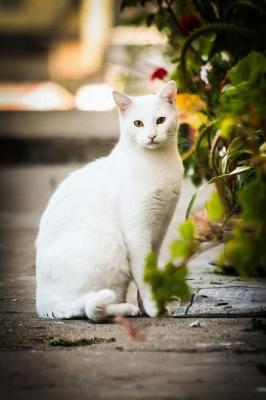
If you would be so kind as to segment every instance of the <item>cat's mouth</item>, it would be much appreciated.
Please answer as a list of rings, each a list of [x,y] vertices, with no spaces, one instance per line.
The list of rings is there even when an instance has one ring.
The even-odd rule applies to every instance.
[[[149,149],[155,149],[160,147],[164,142],[165,141],[149,141],[151,142],[144,143],[143,146]]]

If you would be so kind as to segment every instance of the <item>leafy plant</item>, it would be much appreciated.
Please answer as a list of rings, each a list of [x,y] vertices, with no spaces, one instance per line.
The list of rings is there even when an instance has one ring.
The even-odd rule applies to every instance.
[[[186,173],[196,185],[200,185],[206,181],[215,185],[215,189],[206,206],[209,227],[215,224],[220,226],[219,236],[225,241],[225,250],[219,259],[217,271],[222,272],[232,271],[242,275],[250,275],[254,276],[266,273],[266,260],[264,240],[266,231],[266,145],[265,140],[266,118],[266,40],[266,0],[175,0],[125,0],[121,3],[122,8],[136,6],[148,26],[154,25],[168,37],[167,54],[172,61],[173,69],[169,78],[176,80],[180,92],[177,97],[177,106],[185,116],[181,120],[179,148],[182,155]],[[155,272],[156,260],[149,255],[147,263],[148,281],[152,284],[156,301],[162,307],[166,299],[166,292],[179,292],[172,283],[167,289],[167,274],[173,275],[176,267],[185,268],[191,256],[198,251],[198,246],[193,245],[189,251],[181,232],[181,241],[176,250],[183,258],[181,264],[172,259],[163,271]],[[191,211],[197,198],[198,192],[192,198],[187,211],[187,218],[191,218]],[[222,233],[228,229],[232,233],[226,238]],[[184,279],[185,273],[183,277],[175,276],[179,283]],[[161,284],[164,288],[159,295]],[[189,114],[189,108],[192,112],[193,118]]]
[[[192,255],[196,249],[197,243],[195,240],[195,232],[193,222],[186,220],[179,228],[180,238],[172,242],[170,259],[163,269],[159,269],[157,263],[157,256],[153,252],[148,255],[146,261],[144,280],[151,285],[155,301],[159,310],[159,314],[162,315],[165,313],[165,305],[175,297],[185,300],[189,299],[190,292],[187,284],[185,280],[187,273],[187,261]]]

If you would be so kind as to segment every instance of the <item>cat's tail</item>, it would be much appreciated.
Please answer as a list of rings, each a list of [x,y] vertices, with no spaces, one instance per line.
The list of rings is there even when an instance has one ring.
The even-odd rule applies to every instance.
[[[64,301],[61,300],[51,301],[49,303],[40,301],[41,297],[37,295],[37,312],[40,317],[49,318],[64,319],[68,319],[78,317],[83,317],[85,316],[91,320],[98,322],[104,320],[107,316],[107,306],[115,303],[116,296],[113,290],[107,289],[103,289],[96,292],[92,292],[71,301],[70,300]]]

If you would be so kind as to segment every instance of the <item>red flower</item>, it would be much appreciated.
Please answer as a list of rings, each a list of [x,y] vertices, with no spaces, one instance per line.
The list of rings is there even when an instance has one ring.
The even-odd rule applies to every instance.
[[[159,79],[163,80],[167,75],[169,73],[163,68],[157,68],[150,76],[150,80]]]
[[[188,14],[181,17],[179,22],[182,32],[187,35],[188,34],[192,32],[193,30],[198,28],[202,26],[202,21],[196,16],[192,14]]]

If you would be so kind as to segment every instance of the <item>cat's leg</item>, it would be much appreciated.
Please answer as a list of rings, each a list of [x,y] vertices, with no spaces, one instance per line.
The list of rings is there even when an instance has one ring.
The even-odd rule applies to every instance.
[[[96,292],[92,292],[82,296],[76,299],[70,300],[55,300],[51,297],[49,301],[46,300],[50,297],[45,295],[46,299],[44,302],[38,299],[37,304],[37,311],[39,316],[44,318],[67,319],[75,318],[80,317],[86,317],[96,322],[102,321],[109,315],[107,311],[107,307],[112,304],[116,302],[116,296],[113,290],[108,289],[104,289]]]
[[[126,292],[130,278],[127,256],[127,251],[123,240],[117,235],[106,233],[106,236],[101,232],[98,237],[94,232],[92,240],[88,242],[89,232],[85,231],[72,236],[68,232],[60,238],[60,247],[58,241],[50,245],[49,251],[39,251],[37,274],[37,311],[39,316],[49,318],[64,318],[87,317],[96,322],[104,320],[107,316],[106,307],[111,304],[125,302]],[[108,289],[112,281],[112,290]]]
[[[158,315],[158,310],[152,294],[150,286],[144,282],[144,270],[145,260],[147,256],[150,252],[155,250],[151,242],[150,236],[150,232],[137,228],[127,233],[126,237],[129,254],[131,272],[134,280],[137,286],[142,302],[143,307],[147,315],[151,317],[154,317]]]
[[[61,319],[69,319],[77,317],[82,317],[86,316],[85,311],[86,296],[82,296],[79,298],[71,300],[53,300],[55,299],[46,300],[49,298],[49,294],[45,296],[45,301],[43,301],[39,298],[43,297],[39,293],[37,300],[37,311],[39,316],[44,318]]]
[[[86,302],[85,308],[85,312],[88,318],[98,323],[108,317],[118,316],[136,316],[140,314],[140,311],[137,305],[129,303],[116,303],[116,297],[115,292],[109,289],[104,289],[97,292],[92,295],[88,295]]]
[[[82,317],[87,317],[95,322],[99,322],[103,320],[107,317],[116,316],[136,316],[140,314],[140,311],[137,305],[129,303],[112,304],[116,301],[115,293],[109,289],[104,289],[94,293],[90,293],[75,300],[71,301],[55,301],[51,303],[38,312],[39,316],[46,318],[57,319],[68,319]]]
[[[148,254],[152,252],[158,257],[162,242],[176,205],[177,197],[176,195],[171,198],[166,198],[162,197],[162,201],[156,194],[155,198],[151,198],[150,202],[138,202],[138,198],[135,199],[134,204],[139,211],[135,214],[130,212],[130,207],[125,200],[125,207],[123,210],[123,217],[125,237],[129,255],[130,267],[133,278],[137,286],[140,297],[139,305],[140,309],[144,309],[150,317],[154,317],[158,315],[158,309],[151,290],[150,285],[144,282],[144,273],[145,261]]]

